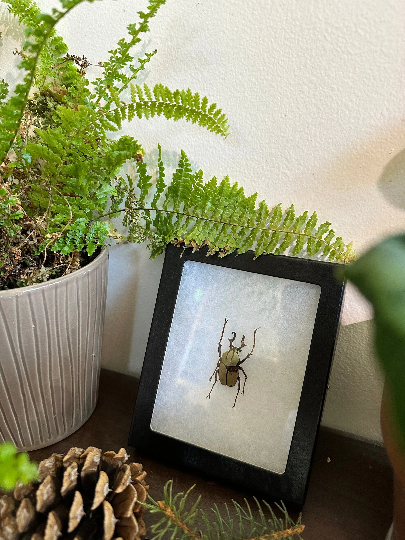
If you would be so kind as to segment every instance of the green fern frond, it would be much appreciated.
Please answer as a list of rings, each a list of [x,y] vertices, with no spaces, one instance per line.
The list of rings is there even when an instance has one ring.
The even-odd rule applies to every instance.
[[[158,161],[157,174],[157,178],[154,197],[151,203],[151,208],[156,208],[159,200],[166,187],[164,181],[165,175],[165,171],[161,153],[161,147],[162,146],[158,145]]]
[[[315,212],[310,215],[306,212],[297,216],[293,205],[283,211],[280,203],[270,210],[264,200],[256,205],[257,193],[247,197],[237,183],[231,183],[227,176],[219,184],[215,177],[204,185],[202,171],[193,174],[190,162],[184,152],[181,153],[179,164],[168,187],[164,181],[164,169],[159,146],[159,181],[156,185],[152,202],[149,207],[146,202],[151,197],[152,189],[147,197],[144,183],[138,187],[142,195],[132,201],[136,210],[137,227],[142,227],[142,220],[148,221],[149,244],[154,256],[162,252],[166,243],[171,242],[195,249],[208,245],[208,254],[218,253],[223,256],[236,251],[240,254],[253,249],[257,257],[263,254],[290,254],[294,256],[305,254],[310,257],[322,256],[331,261],[342,262],[351,261],[354,257],[353,244],[345,244],[340,237],[335,239],[335,233],[328,222],[323,223],[317,227],[317,216]],[[131,224],[131,217],[127,215],[127,221]]]
[[[164,208],[172,207],[175,212],[180,212],[181,207],[188,208],[192,190],[194,187],[194,178],[192,172],[191,164],[184,152],[182,151],[179,163],[177,168],[173,175],[171,183],[168,187],[164,203]]]
[[[138,179],[137,184],[139,190],[140,190],[139,200],[142,204],[148,194],[151,187],[153,186],[151,181],[152,177],[147,173],[147,168],[146,163],[142,162],[135,162],[136,167],[136,171]]]
[[[17,85],[15,89],[15,94],[0,108],[0,163],[3,162],[18,131],[28,99],[29,92],[33,84],[40,56],[46,44],[53,34],[55,25],[75,7],[85,0],[61,0],[62,10],[54,8],[51,15],[37,13],[34,8],[32,15],[35,23],[26,29],[27,40],[23,46],[24,56],[19,66],[20,68],[25,70],[26,74],[22,83]],[[14,6],[17,12],[19,4],[17,1]],[[87,0],[86,1],[92,2],[95,0]]]
[[[136,114],[139,118],[160,115],[175,119],[184,118],[189,121],[198,123],[209,130],[225,135],[227,130],[226,119],[220,110],[215,107],[211,114],[207,114],[192,105],[199,103],[199,98],[188,90],[184,94],[188,106],[172,106],[171,100],[173,96],[169,89],[161,85],[162,99],[156,106],[152,93],[145,84],[143,99],[133,99],[129,105],[120,100],[123,91],[128,87],[157,51],[148,53],[137,61],[137,66],[132,65],[133,58],[130,54],[130,49],[141,41],[140,35],[149,30],[149,22],[166,0],[149,0],[147,12],[139,12],[140,23],[128,25],[129,38],[119,40],[117,48],[110,52],[110,57],[103,65],[103,76],[95,80],[92,93],[87,89],[88,81],[75,67],[69,56],[61,58],[67,51],[67,47],[60,36],[55,33],[55,25],[71,10],[85,0],[61,0],[62,10],[52,9],[52,15],[41,13],[33,0],[4,0],[9,6],[9,10],[20,18],[21,22],[27,26],[26,33],[28,39],[24,44],[19,67],[27,72],[22,83],[16,86],[13,96],[6,100],[7,88],[3,82],[0,89],[0,163],[4,161],[19,128],[28,102],[29,93],[34,84],[40,92],[37,96],[44,100],[49,99],[47,93],[54,99],[67,103],[71,106],[72,102],[93,107],[99,117],[104,115],[103,129],[120,130],[124,119],[132,120]],[[102,114],[99,108],[102,100],[104,101]],[[37,100],[31,100],[37,105]],[[68,97],[64,98],[63,91]]]
[[[166,0],[149,0],[146,12],[137,12],[141,22],[137,24],[131,24],[127,26],[129,38],[119,40],[117,48],[111,51],[108,60],[103,63],[104,71],[103,76],[96,79],[94,84],[96,101],[98,104],[103,98],[109,103],[108,95],[111,87],[115,88],[120,95],[130,85],[132,80],[136,79],[137,74],[144,69],[145,65],[157,51],[146,53],[145,58],[139,59],[137,68],[130,63],[135,59],[129,52],[133,47],[141,41],[140,35],[149,31],[149,21],[154,17],[161,6],[165,4]],[[125,74],[125,67],[129,67],[130,75]]]
[[[4,104],[4,100],[7,98],[8,92],[8,84],[4,79],[0,79],[0,106],[1,108]]]
[[[184,494],[180,493],[173,495],[173,485],[171,480],[164,487],[164,496],[162,501],[156,501],[149,497],[151,503],[144,504],[151,514],[156,514],[160,519],[150,528],[152,540],[174,539],[179,540],[191,539],[196,540],[255,540],[259,538],[263,540],[276,540],[281,539],[302,540],[301,534],[305,528],[301,521],[301,515],[295,523],[289,516],[284,504],[276,505],[282,517],[278,518],[272,508],[264,502],[270,516],[266,516],[259,501],[254,499],[258,509],[254,512],[245,498],[245,507],[232,500],[232,508],[225,504],[225,510],[221,511],[216,504],[212,510],[214,517],[208,515],[199,508],[201,495],[188,510],[188,498],[194,486]],[[204,525],[203,530],[197,529],[195,523],[198,518]]]
[[[142,86],[131,84],[131,101],[139,118],[146,117],[163,116],[169,119],[177,120],[184,119],[193,123],[197,123],[210,131],[226,137],[229,132],[229,128],[226,116],[218,109],[216,104],[212,104],[207,110],[208,99],[205,97],[201,99],[198,93],[192,93],[190,89],[171,91],[168,87],[161,84],[155,85],[152,92],[146,84]]]
[[[58,36],[54,30],[52,30],[42,48],[37,65],[35,73],[35,84],[38,89],[44,86],[46,80],[54,71],[59,62],[61,57],[66,54],[68,49],[61,36]],[[19,21],[29,29],[33,29],[40,30],[40,27],[44,20],[48,20],[49,23],[52,23],[51,19],[46,19],[46,15],[41,13],[36,3],[31,0],[2,0],[9,5],[9,12],[18,17]],[[71,66],[69,76],[78,78],[79,74],[73,66]]]

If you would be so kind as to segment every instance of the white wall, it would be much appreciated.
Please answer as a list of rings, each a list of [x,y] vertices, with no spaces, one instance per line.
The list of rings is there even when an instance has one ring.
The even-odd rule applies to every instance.
[[[282,202],[284,206],[294,203],[298,212],[316,210],[321,221],[331,221],[335,230],[347,241],[353,240],[357,251],[361,252],[382,236],[403,229],[405,224],[405,150],[405,120],[403,67],[405,62],[405,6],[402,0],[342,0],[338,1],[296,0],[167,0],[158,17],[152,21],[146,49],[159,51],[148,67],[148,84],[162,82],[172,88],[187,87],[206,95],[224,109],[229,118],[232,133],[225,141],[197,126],[160,120],[134,122],[125,129],[142,142],[146,150],[152,152],[159,142],[169,158],[183,148],[196,167],[203,168],[208,177],[228,175],[243,185],[247,194],[255,191],[271,205]],[[103,359],[104,367],[134,374],[140,374],[163,258],[149,262],[143,246],[112,247]],[[382,383],[372,357],[370,314],[354,299],[348,299],[340,332],[323,422],[328,425],[370,439],[380,440],[378,414]],[[138,10],[147,4],[144,0],[105,0],[91,5],[81,5],[60,24],[60,30],[75,55],[85,55],[94,63],[102,61]],[[12,62],[1,52],[1,71]],[[41,0],[42,9],[50,9],[51,0]],[[12,29],[7,30],[3,40],[6,44]]]

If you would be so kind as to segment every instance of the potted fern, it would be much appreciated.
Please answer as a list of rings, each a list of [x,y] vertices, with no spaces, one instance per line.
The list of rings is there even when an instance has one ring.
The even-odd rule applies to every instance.
[[[331,260],[348,261],[353,257],[352,247],[336,237],[328,222],[317,227],[317,213],[296,216],[293,205],[284,212],[279,204],[270,210],[264,201],[256,205],[256,194],[246,197],[243,189],[226,178],[219,182],[214,178],[204,184],[202,171],[193,171],[187,156],[183,151],[171,182],[165,183],[166,174],[160,147],[156,163],[145,164],[141,144],[131,136],[116,136],[123,122],[158,116],[176,120],[184,118],[224,137],[228,134],[227,118],[218,107],[191,90],[171,90],[159,83],[153,89],[136,83],[138,75],[152,59],[156,50],[135,59],[132,52],[165,0],[150,0],[146,12],[139,12],[139,23],[128,25],[128,37],[120,39],[107,60],[93,67],[85,57],[68,53],[66,45],[55,30],[56,24],[83,0],[61,0],[61,8],[44,15],[30,0],[3,0],[26,28],[27,41],[16,53],[21,57],[20,68],[25,71],[24,81],[11,94],[5,81],[0,82],[0,308],[3,322],[0,327],[0,402],[4,404],[0,430],[2,438],[12,440],[19,449],[32,449],[56,442],[75,430],[89,417],[96,403],[107,276],[107,252],[103,249],[111,238],[146,243],[153,258],[163,252],[168,242],[195,249],[207,245],[208,252],[223,255],[236,250],[240,253],[255,248],[257,256],[264,253],[321,254]],[[122,214],[125,234],[116,230],[111,219]],[[126,162],[131,162],[134,174],[119,175]],[[87,74],[88,69],[99,70],[99,76],[90,84]]]

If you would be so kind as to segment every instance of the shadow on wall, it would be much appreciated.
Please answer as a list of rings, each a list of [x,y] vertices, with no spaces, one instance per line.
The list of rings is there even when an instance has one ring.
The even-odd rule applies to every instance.
[[[8,7],[3,3],[0,7],[0,24],[2,39],[6,38],[15,40],[23,42],[25,39],[24,29],[16,23],[16,17],[8,12]]]
[[[25,73],[17,68],[22,59],[18,54],[14,54],[15,50],[21,49],[21,45],[25,40],[24,29],[16,23],[16,18],[8,12],[6,4],[0,4],[0,54],[1,76],[9,85],[9,90],[12,91],[18,83],[21,83]],[[7,47],[2,47],[5,40],[7,43]]]
[[[137,376],[140,375],[150,329],[163,261],[163,255],[152,261],[149,259],[150,253],[144,245],[124,244],[111,247],[109,251],[110,255],[105,326],[103,335],[102,366],[108,369]]]
[[[388,163],[383,170],[378,183],[378,188],[384,196],[389,202],[389,203],[398,208],[405,210],[405,150],[403,150],[395,155]]]
[[[383,386],[383,377],[379,369],[373,349],[373,321],[369,320],[340,327],[332,369],[329,381],[329,389],[327,393],[322,420],[323,425],[352,434],[356,437],[382,443],[382,437],[380,427],[380,409]]]
[[[111,369],[122,372],[126,372],[129,361],[138,286],[137,260],[140,254],[129,245],[110,247],[109,252],[109,270],[106,315],[103,338],[102,359],[102,366]]]

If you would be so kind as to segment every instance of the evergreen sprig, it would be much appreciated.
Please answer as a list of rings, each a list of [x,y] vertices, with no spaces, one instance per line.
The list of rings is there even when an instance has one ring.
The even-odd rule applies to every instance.
[[[137,168],[137,183],[128,185],[128,197],[125,212],[125,224],[129,230],[129,240],[140,241],[148,240],[153,258],[162,253],[167,243],[173,242],[180,246],[198,249],[203,246],[208,246],[208,255],[218,252],[221,257],[235,251],[240,254],[253,249],[257,257],[267,253],[282,254],[288,251],[294,256],[304,253],[311,258],[317,255],[325,257],[330,261],[347,262],[354,258],[352,244],[345,244],[341,237],[335,237],[335,233],[328,221],[319,225],[316,212],[297,215],[293,205],[284,211],[279,203],[270,210],[265,201],[256,204],[257,193],[247,197],[242,187],[235,183],[231,183],[228,177],[219,182],[215,177],[204,184],[202,171],[193,172],[188,156],[182,150],[179,162],[169,185],[164,182],[164,169],[159,146],[158,163],[158,177],[154,189],[144,166]],[[151,199],[150,205],[146,202]]]
[[[169,539],[184,540],[188,539],[197,540],[276,540],[280,539],[293,540],[303,539],[301,535],[305,527],[301,522],[301,514],[296,523],[291,519],[284,504],[276,505],[282,517],[278,518],[269,504],[263,501],[263,505],[267,509],[269,517],[264,514],[263,507],[256,498],[257,512],[253,512],[249,503],[245,498],[245,507],[233,500],[231,508],[225,503],[225,510],[221,511],[216,504],[211,510],[213,514],[208,515],[199,507],[201,496],[191,505],[188,504],[188,498],[193,488],[184,493],[173,494],[173,484],[170,480],[164,487],[164,498],[160,501],[156,501],[149,497],[151,503],[144,503],[150,513],[155,514],[162,517],[150,527],[152,537],[151,540],[160,540]],[[203,531],[197,527],[199,519],[204,525]]]

